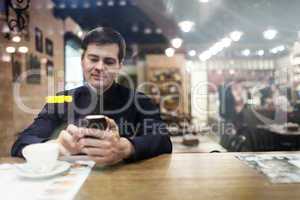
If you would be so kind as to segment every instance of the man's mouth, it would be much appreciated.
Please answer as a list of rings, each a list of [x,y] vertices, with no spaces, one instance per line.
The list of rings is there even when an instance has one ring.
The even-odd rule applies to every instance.
[[[105,76],[96,74],[91,74],[91,77],[96,80],[101,80],[105,79]]]

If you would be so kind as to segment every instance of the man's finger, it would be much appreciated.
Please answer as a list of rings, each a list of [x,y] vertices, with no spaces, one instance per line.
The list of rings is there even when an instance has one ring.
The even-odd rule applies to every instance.
[[[111,143],[108,141],[96,139],[88,138],[82,138],[81,140],[80,138],[79,144],[85,147],[95,147],[105,149],[111,148]]]
[[[75,143],[73,141],[72,135],[70,135],[70,133],[64,130],[62,131],[61,132],[61,142],[63,146],[67,149],[71,149],[75,148]]]
[[[79,141],[77,140],[81,138],[82,136],[83,138],[83,132],[82,134],[83,129],[76,126],[72,124],[68,125],[68,126],[66,130],[74,137],[75,141]]]
[[[89,147],[91,148],[83,148],[81,151],[89,156],[107,157],[113,156],[112,155],[112,151],[110,150],[97,148],[93,148]]]
[[[76,133],[77,131],[78,133],[78,127],[72,124],[69,124],[66,130],[72,135]]]
[[[84,132],[84,136],[94,137],[95,138],[102,139],[106,133],[108,131],[104,131],[97,129],[88,129]]]
[[[108,124],[108,130],[117,131],[118,133],[118,127],[115,121],[112,119],[108,117],[105,117],[106,120]]]
[[[68,132],[64,130],[62,131],[61,132],[59,138],[60,143],[66,150],[72,154],[75,154],[79,152],[81,147],[80,144],[75,141],[72,135]]]
[[[68,156],[72,155],[72,152],[69,150],[63,145],[59,145],[60,155],[64,156]]]
[[[114,144],[119,141],[120,137],[118,133],[115,131],[107,131],[103,138],[102,139],[110,142]]]
[[[96,164],[101,166],[112,165],[119,162],[122,159],[116,159],[112,157],[105,157],[93,156],[89,156],[89,160],[90,159],[96,162]]]
[[[110,162],[109,158],[105,157],[93,156],[89,156],[89,160],[90,159],[96,162],[97,165],[108,165],[109,161]]]
[[[82,138],[84,137],[83,130],[83,128],[78,128],[78,131],[77,132],[72,134],[74,141],[77,142]]]

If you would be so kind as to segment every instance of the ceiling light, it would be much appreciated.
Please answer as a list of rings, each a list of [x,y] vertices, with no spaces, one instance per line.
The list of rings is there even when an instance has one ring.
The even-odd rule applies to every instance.
[[[171,57],[173,57],[175,53],[175,49],[173,48],[167,48],[165,51],[166,56]]]
[[[229,74],[231,74],[231,75],[235,74],[235,70],[231,69],[230,71],[229,69]]]
[[[59,4],[59,6],[60,9],[65,9],[66,7],[67,6],[63,3]]]
[[[121,0],[119,3],[120,6],[126,6],[126,4],[127,4],[125,0]]]
[[[278,53],[278,49],[276,48],[272,48],[270,51],[270,53],[275,54],[277,54]]]
[[[246,49],[241,52],[243,56],[249,56],[251,52],[249,49]]]
[[[157,35],[158,34],[162,34],[162,29],[158,28],[156,30]]]
[[[9,46],[7,47],[6,48],[6,52],[9,53],[15,53],[16,50],[15,47]]]
[[[284,51],[285,50],[285,46],[283,45],[281,45],[277,47],[278,51]]]
[[[194,50],[190,50],[188,53],[189,56],[192,57],[196,56],[196,51]]]
[[[90,3],[88,2],[86,2],[83,4],[83,8],[87,9],[90,8]]]
[[[19,36],[13,36],[12,39],[13,42],[19,43],[21,41],[21,37]]]
[[[144,33],[147,34],[151,34],[152,33],[152,29],[150,28],[145,28]]]
[[[258,56],[263,56],[265,54],[264,50],[258,50],[257,53]]]
[[[210,0],[199,0],[200,3],[206,3],[210,2]]]
[[[28,51],[28,47],[24,46],[22,46],[18,48],[18,52],[23,53],[27,53]]]
[[[280,46],[275,47],[270,50],[271,53],[276,54],[285,50],[285,46],[284,45],[280,45]]]
[[[191,31],[194,25],[194,22],[186,20],[187,21],[182,21],[178,23],[178,25],[182,31],[186,33]]]
[[[229,34],[229,35],[232,41],[236,42],[239,41],[243,34],[242,32],[238,31],[234,31]]]
[[[180,38],[175,38],[171,40],[171,43],[174,48],[180,48],[182,46],[183,40]]]
[[[102,1],[97,1],[96,4],[98,7],[102,6],[103,5]]]
[[[206,51],[204,52],[199,55],[199,59],[203,62],[204,62],[211,58],[212,56],[211,52],[210,51]]]
[[[221,44],[226,48],[230,47],[232,42],[232,40],[228,37],[226,37],[221,40]]]
[[[264,38],[268,40],[272,40],[273,39],[277,36],[278,32],[277,30],[273,29],[269,29],[263,32],[263,34]]]
[[[131,27],[132,32],[138,32],[139,30],[138,24],[137,26],[136,24]]]
[[[72,9],[76,9],[78,7],[77,4],[73,3],[72,2],[71,7]]]
[[[237,40],[238,42],[243,34],[243,33],[239,31],[234,31],[229,34],[229,37],[225,37],[219,41],[217,42],[213,45],[207,50],[203,52],[199,55],[199,59],[202,61],[205,61],[209,59],[213,56],[217,55],[218,53],[222,51],[226,48],[230,47],[233,41],[237,42]],[[246,53],[247,55],[247,52]]]
[[[212,55],[216,55],[224,49],[223,45],[221,45],[223,44],[219,42],[215,44],[210,48],[209,47],[209,51]]]
[[[113,5],[114,7],[114,1],[110,0],[111,1],[108,1],[107,5],[112,7]]]

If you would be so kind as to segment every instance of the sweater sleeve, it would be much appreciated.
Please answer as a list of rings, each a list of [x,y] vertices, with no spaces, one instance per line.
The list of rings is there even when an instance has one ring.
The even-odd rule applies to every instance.
[[[35,143],[41,143],[46,141],[50,139],[51,135],[53,132],[61,123],[55,111],[54,104],[46,104],[42,110],[34,120],[34,122],[27,128],[20,133],[11,150],[11,155],[14,156],[22,157],[22,149],[27,145]]]
[[[135,161],[149,158],[157,156],[163,154],[172,152],[172,144],[170,140],[169,133],[165,124],[160,117],[159,108],[153,104],[149,98],[145,96],[141,96],[138,101],[137,108],[136,127],[139,127],[137,132],[135,136],[128,139],[133,145],[135,149],[135,154],[125,161]]]

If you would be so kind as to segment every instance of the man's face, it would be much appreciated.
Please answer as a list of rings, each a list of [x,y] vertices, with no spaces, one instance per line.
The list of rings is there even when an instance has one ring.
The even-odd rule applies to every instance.
[[[94,88],[104,90],[111,86],[118,73],[122,66],[119,61],[118,56],[119,48],[117,44],[112,44],[100,45],[92,43],[87,47],[86,51],[82,60],[82,65],[85,78],[87,82],[91,84]]]

